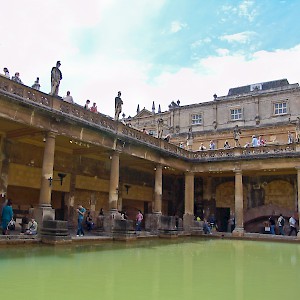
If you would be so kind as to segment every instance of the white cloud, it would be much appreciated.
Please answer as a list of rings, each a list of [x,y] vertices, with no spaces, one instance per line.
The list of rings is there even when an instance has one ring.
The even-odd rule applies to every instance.
[[[171,33],[176,33],[180,31],[184,28],[188,26],[186,25],[188,24],[177,21],[173,21],[171,24],[171,30],[170,28]]]
[[[217,54],[221,56],[225,56],[229,54],[231,52],[227,49],[223,48],[219,48],[217,49],[216,50]]]
[[[224,35],[219,37],[220,40],[224,40],[230,43],[235,42],[240,43],[244,43],[242,44],[248,43],[251,39],[256,33],[251,31],[244,31],[246,32],[242,32],[234,34],[228,35]]]
[[[239,5],[238,10],[238,15],[244,17],[245,17],[251,22],[252,22],[258,13],[254,6],[255,4],[255,2],[253,1],[245,0]]]

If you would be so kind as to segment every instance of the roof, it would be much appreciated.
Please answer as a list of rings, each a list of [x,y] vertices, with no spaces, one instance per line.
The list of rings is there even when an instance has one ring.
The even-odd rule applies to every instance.
[[[243,86],[229,89],[228,96],[240,95],[243,94],[252,92],[258,90],[268,90],[276,88],[284,87],[289,85],[289,83],[287,79],[280,79],[282,80],[278,80],[272,81],[259,83]]]

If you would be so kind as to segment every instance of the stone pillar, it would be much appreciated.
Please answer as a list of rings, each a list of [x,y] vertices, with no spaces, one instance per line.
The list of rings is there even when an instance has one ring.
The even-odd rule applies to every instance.
[[[185,175],[185,209],[183,219],[183,227],[185,231],[190,231],[193,224],[194,218],[194,173],[186,172]]]
[[[119,153],[117,152],[113,152],[111,162],[110,180],[109,189],[109,210],[114,214],[117,210],[118,206],[119,184]]]
[[[55,156],[55,134],[52,132],[48,132],[46,136],[42,170],[41,184],[39,202],[39,207],[35,210],[34,215],[37,220],[38,224],[42,224],[42,220],[55,220],[55,210],[51,206],[51,195],[52,187],[50,184],[49,177],[53,178],[54,154]]]
[[[298,166],[297,168],[296,166],[297,174],[297,198],[298,214],[298,220],[300,220],[299,217],[300,219],[300,166]],[[300,230],[298,230],[297,239],[300,239]]]
[[[157,214],[161,214],[162,208],[162,165],[158,165],[156,166],[155,175],[155,180],[154,199],[154,213]]]
[[[235,228],[233,232],[231,233],[235,236],[243,236],[244,234],[244,222],[243,224],[244,219],[243,198],[243,190],[242,175],[242,171],[240,170],[235,170]]]
[[[9,164],[10,144],[5,137],[1,137],[0,150],[0,199],[5,199],[7,195],[8,177]],[[1,200],[0,202],[0,206],[2,204]]]

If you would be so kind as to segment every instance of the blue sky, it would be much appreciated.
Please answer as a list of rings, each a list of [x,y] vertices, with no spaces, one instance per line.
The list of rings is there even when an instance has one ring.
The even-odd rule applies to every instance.
[[[0,0],[2,12],[0,51],[2,67],[8,67],[12,76],[18,70],[25,85],[32,85],[36,77],[40,76],[41,90],[47,93],[50,91],[50,70],[60,59],[63,76],[60,88],[60,95],[64,96],[69,89],[76,103],[83,105],[87,99],[97,103],[99,111],[110,116],[114,115],[114,98],[120,89],[124,101],[123,112],[128,116],[135,115],[137,106],[151,110],[153,100],[157,110],[159,103],[163,111],[168,109],[170,102],[180,100],[182,105],[210,101],[214,93],[220,96],[227,94],[229,88],[254,83],[286,78],[292,83],[299,82],[300,35],[298,31],[300,1],[258,0],[230,1],[212,0],[208,1],[196,0],[93,0],[86,1],[66,0],[39,1],[35,0],[18,0],[12,1]]]

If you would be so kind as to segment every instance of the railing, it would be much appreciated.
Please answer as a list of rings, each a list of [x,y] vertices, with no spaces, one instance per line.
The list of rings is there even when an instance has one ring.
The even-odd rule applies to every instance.
[[[49,95],[24,85],[15,82],[3,76],[0,76],[0,90],[21,97],[23,101],[30,101],[42,106],[44,106],[80,120],[83,120],[89,123],[112,131],[118,136],[122,138],[122,136],[159,148],[174,155],[194,160],[217,160],[242,158],[266,156],[265,157],[273,155],[295,153],[300,152],[300,144],[270,145],[258,147],[221,149],[198,151],[188,151],[173,144],[144,133],[138,130],[125,125],[120,122],[117,122],[102,114],[88,111],[79,105],[75,104],[71,104],[63,101],[60,98]]]

